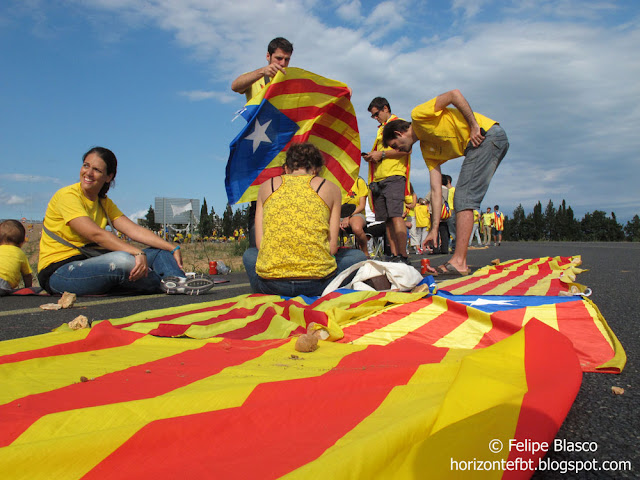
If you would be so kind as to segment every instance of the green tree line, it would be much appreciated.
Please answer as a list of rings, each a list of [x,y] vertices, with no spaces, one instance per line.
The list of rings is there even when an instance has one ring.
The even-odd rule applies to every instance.
[[[617,221],[614,211],[609,216],[605,211],[596,210],[592,212],[587,212],[582,219],[576,219],[573,210],[564,200],[557,209],[550,199],[544,211],[540,200],[536,204],[531,213],[527,214],[521,204],[514,210],[512,217],[505,216],[503,239],[514,241],[634,241],[640,241],[640,217],[636,214],[632,220],[623,225]]]
[[[243,208],[238,208],[234,211],[228,204],[221,218],[215,211],[213,207],[209,210],[205,197],[202,203],[197,230],[200,237],[210,237],[215,230],[218,236],[223,236],[228,237],[232,236],[235,230],[244,229],[245,235],[248,229],[249,205]],[[142,225],[154,231],[161,231],[162,225],[156,222],[154,208],[150,205],[144,219],[139,220]]]

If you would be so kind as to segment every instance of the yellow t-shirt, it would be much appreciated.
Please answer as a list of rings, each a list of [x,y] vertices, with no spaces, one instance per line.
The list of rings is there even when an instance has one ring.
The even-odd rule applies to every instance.
[[[448,189],[448,199],[447,199],[450,209],[453,210],[454,206],[454,201],[455,187],[452,187]]]
[[[482,215],[483,219],[483,224],[486,226],[491,226],[493,222],[493,213],[485,213]]]
[[[411,115],[413,131],[420,141],[420,147],[426,164],[430,170],[447,161],[464,155],[470,136],[469,127],[463,116],[458,109],[448,107],[440,111],[434,111],[436,97],[414,108]],[[481,128],[488,131],[496,122],[478,113],[474,112],[476,120]]]
[[[112,222],[123,214],[109,198],[90,201],[83,193],[79,183],[77,183],[58,190],[49,202],[44,219],[44,226],[51,231],[73,245],[82,246],[91,242],[78,234],[68,226],[69,221],[82,216],[88,217],[103,230],[108,224],[105,214],[105,210]],[[66,246],[52,238],[43,231],[41,235],[38,268],[39,272],[49,265],[80,254],[77,249]],[[102,209],[99,204],[99,200],[102,204]]]
[[[266,86],[265,77],[261,77],[261,78],[254,82],[244,93],[246,97],[247,102],[251,100],[255,96]]]
[[[423,227],[429,230],[431,227],[431,215],[429,211],[429,206],[427,205],[417,204],[415,208],[416,224],[417,229]]]
[[[337,269],[336,259],[330,254],[329,233],[330,210],[324,201],[309,184],[313,175],[282,175],[282,185],[266,199],[263,205],[263,234],[256,264],[256,273],[264,279],[317,278],[325,278]]]
[[[360,201],[360,197],[365,197],[369,194],[369,189],[364,179],[358,177],[355,182],[350,191],[343,194],[342,200],[342,204],[350,204],[358,206]]]
[[[16,288],[19,284],[23,276],[33,273],[25,253],[18,246],[4,244],[0,246],[0,278],[4,280],[10,284],[12,288]]]
[[[370,169],[374,168],[373,178],[370,177],[370,181],[374,181],[377,182],[389,177],[397,175],[407,177],[407,171],[410,166],[410,155],[406,155],[398,159],[394,159],[386,158],[377,164],[370,163]],[[391,121],[400,119],[398,117],[392,114],[387,121],[378,128],[377,135],[372,149],[373,151],[394,150],[389,147],[383,147],[382,134],[384,126]]]
[[[478,210],[473,210],[473,216],[474,214],[473,221],[474,223],[478,223],[480,216],[480,214]]]

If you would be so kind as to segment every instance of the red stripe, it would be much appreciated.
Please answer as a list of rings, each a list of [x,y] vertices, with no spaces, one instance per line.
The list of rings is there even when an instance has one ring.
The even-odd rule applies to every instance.
[[[528,389],[522,400],[518,422],[514,436],[514,440],[524,445],[526,440],[531,446],[535,441],[539,445],[545,441],[549,446],[549,450],[553,451],[552,442],[572,404],[579,390],[582,378],[579,362],[568,339],[550,327],[537,320],[532,320],[524,327],[525,339],[525,370]],[[530,453],[532,451],[518,452],[516,448],[511,448],[508,460],[513,462],[517,457],[536,465],[545,452]],[[529,479],[534,472],[529,470],[504,471],[503,479]],[[509,439],[502,439],[508,446]]]
[[[615,373],[620,373],[620,369],[597,369],[600,365],[614,358],[615,352],[597,327],[588,309],[585,301],[581,299],[574,302],[560,303],[556,305],[556,312],[559,331],[571,340],[574,349],[578,356],[583,371],[591,372],[604,371]]]
[[[549,263],[545,263],[538,266],[539,270],[538,276],[523,277],[524,279],[520,283],[503,294],[505,295],[526,295],[527,291],[532,287],[536,285],[542,278],[546,277],[552,273]]]
[[[502,284],[514,278],[520,277],[523,272],[528,270],[530,265],[532,265],[537,260],[532,260],[524,264],[509,272],[504,276],[495,279],[477,287],[465,292],[464,295],[481,295],[486,294]],[[458,283],[444,288],[446,291],[448,288],[455,289],[460,288],[476,282],[480,280],[489,279],[499,274],[503,274],[506,267],[502,265],[498,265],[487,274],[479,276],[473,276]]]
[[[256,178],[252,183],[251,186],[259,186],[270,178],[282,175],[284,173],[282,165],[277,167],[266,168],[261,171]]]
[[[331,103],[321,107],[313,106],[299,107],[287,109],[283,108],[279,111],[297,123],[306,120],[312,120],[325,115],[329,115],[343,122],[352,130],[356,133],[358,132],[358,126],[356,117],[349,111],[335,103]]]
[[[527,310],[526,308],[494,312],[491,316],[492,328],[487,332],[483,336],[476,346],[475,349],[483,348],[494,344],[503,339],[508,337],[522,329],[525,314]]]
[[[394,387],[406,384],[420,364],[440,362],[447,350],[404,339],[383,347],[371,346],[347,356],[337,366],[321,376],[261,384],[257,386],[241,407],[153,422],[146,426],[87,474],[84,479],[105,478],[117,471],[120,479],[195,478],[277,478],[315,459],[375,410]],[[299,369],[305,364],[301,358]]]
[[[248,342],[225,340],[218,343],[208,343],[199,348],[102,376],[87,382],[77,383],[48,392],[26,396],[4,405],[0,406],[0,417],[2,421],[0,432],[0,447],[4,447],[12,442],[37,420],[49,414],[115,403],[126,402],[155,397],[216,374],[226,367],[238,365],[255,358],[272,348],[280,346],[289,340],[255,341]],[[111,328],[112,332],[102,331],[101,335],[130,333]]]
[[[392,308],[387,309],[376,315],[364,321],[359,322],[343,328],[344,338],[339,342],[348,343],[364,336],[379,329],[383,328],[413,313],[422,308],[429,306],[433,301],[432,297],[429,297]]]
[[[281,95],[316,93],[324,94],[338,98],[343,97],[350,98],[350,93],[348,87],[328,86],[319,84],[310,79],[295,79],[287,80],[275,83],[271,83],[265,93],[264,99],[268,100]]]
[[[426,346],[432,345],[464,323],[468,318],[466,306],[446,299],[447,310],[424,325],[409,332],[403,338],[419,342]],[[389,309],[371,318],[365,322],[360,322],[344,329],[345,337],[340,341],[345,343],[356,339],[399,320],[432,303],[432,296],[397,308]]]
[[[216,304],[216,305],[172,314],[162,315],[155,317],[151,317],[144,319],[136,320],[131,322],[115,325],[118,328],[123,329],[135,324],[161,322],[167,322],[188,315],[206,312],[213,312],[233,307],[233,306],[237,305],[237,301],[233,301],[222,304]]]
[[[128,345],[145,335],[144,334],[133,332],[127,332],[116,329],[107,321],[103,321],[91,328],[89,334],[84,339],[34,350],[25,351],[7,355],[0,357],[0,364],[5,364],[24,361],[39,358],[52,357],[112,348]]]

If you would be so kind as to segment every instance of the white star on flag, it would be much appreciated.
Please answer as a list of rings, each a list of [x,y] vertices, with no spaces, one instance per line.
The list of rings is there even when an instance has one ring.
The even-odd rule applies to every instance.
[[[270,124],[272,120],[270,120],[263,125],[262,126],[256,118],[254,130],[251,134],[246,136],[245,140],[253,140],[253,152],[255,153],[261,142],[272,143],[271,139],[267,136],[266,131]]]
[[[483,298],[478,298],[472,301],[459,301],[459,303],[466,303],[470,306],[476,306],[497,305],[505,305],[509,306],[514,305],[514,300],[490,300]]]

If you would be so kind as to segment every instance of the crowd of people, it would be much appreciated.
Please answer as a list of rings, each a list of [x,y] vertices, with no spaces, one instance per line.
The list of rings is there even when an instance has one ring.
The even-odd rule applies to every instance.
[[[367,110],[379,126],[372,149],[361,154],[368,167],[368,182],[360,177],[343,196],[337,186],[318,176],[324,162],[321,152],[311,143],[289,145],[282,173],[261,184],[257,200],[251,203],[248,230],[250,247],[242,257],[254,292],[287,295],[319,295],[335,275],[370,256],[367,213],[370,208],[387,242],[387,261],[411,264],[408,254],[453,253],[449,260],[430,273],[468,275],[467,252],[475,235],[478,244],[489,245],[493,233],[494,245],[501,245],[504,217],[497,205],[480,216],[480,206],[494,174],[509,148],[508,138],[499,123],[472,110],[461,91],[453,89],[413,108],[409,122],[394,115],[386,97],[374,97]],[[107,195],[117,174],[117,159],[112,151],[96,146],[83,156],[78,182],[58,190],[48,204],[44,220],[37,274],[41,287],[53,295],[67,291],[82,295],[118,292],[199,294],[210,289],[214,282],[204,275],[188,276],[183,270],[179,238],[171,243],[128,219]],[[33,274],[20,247],[24,241],[24,229],[18,221],[9,220],[0,224],[0,295],[8,293],[22,281],[30,287]],[[293,53],[293,44],[280,36],[268,43],[266,65],[241,75],[232,82],[231,89],[251,100],[279,72],[285,74]],[[410,181],[412,149],[416,141],[429,171],[430,192],[418,198]],[[442,173],[442,166],[451,159],[465,157],[454,188],[451,176]],[[339,240],[346,232],[354,234],[358,249],[339,249]],[[149,246],[141,250],[124,238]]]

